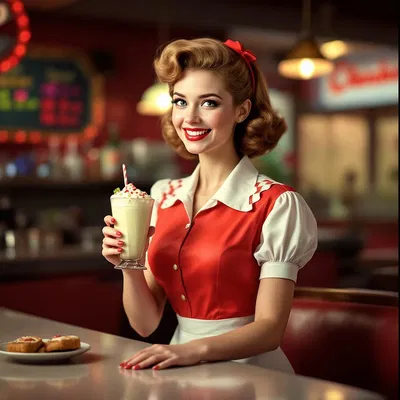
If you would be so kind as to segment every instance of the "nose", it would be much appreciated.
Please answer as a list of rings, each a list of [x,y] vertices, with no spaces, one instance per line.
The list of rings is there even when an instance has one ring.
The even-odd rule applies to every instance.
[[[201,121],[200,114],[199,116],[198,108],[194,106],[190,107],[189,106],[186,110],[185,118],[184,119],[186,123],[191,124],[196,123],[200,123]]]

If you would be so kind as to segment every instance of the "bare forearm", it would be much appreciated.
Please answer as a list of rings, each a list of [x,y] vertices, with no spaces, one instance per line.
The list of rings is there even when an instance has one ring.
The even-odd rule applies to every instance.
[[[224,334],[212,337],[197,340],[197,344],[201,349],[202,361],[213,361],[234,360],[251,357],[264,352],[275,350],[279,345],[281,336],[278,329],[276,329],[276,323],[265,321],[256,321],[245,326]]]
[[[162,313],[159,309],[155,299],[147,284],[147,283],[142,270],[136,270],[132,271],[123,271],[123,302],[124,308],[130,323],[137,333],[145,337],[151,335],[160,323]]]

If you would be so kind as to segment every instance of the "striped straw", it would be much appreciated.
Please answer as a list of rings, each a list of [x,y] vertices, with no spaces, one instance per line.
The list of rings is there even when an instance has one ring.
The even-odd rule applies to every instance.
[[[126,168],[125,164],[122,164],[122,168],[123,174],[124,183],[125,187],[128,185],[128,181],[127,176]]]

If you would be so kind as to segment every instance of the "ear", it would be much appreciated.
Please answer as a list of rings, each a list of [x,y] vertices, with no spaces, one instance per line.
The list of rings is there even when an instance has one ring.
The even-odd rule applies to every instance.
[[[248,116],[250,112],[252,104],[250,100],[248,99],[246,99],[242,104],[238,106],[237,111],[236,122],[239,123],[243,122]]]

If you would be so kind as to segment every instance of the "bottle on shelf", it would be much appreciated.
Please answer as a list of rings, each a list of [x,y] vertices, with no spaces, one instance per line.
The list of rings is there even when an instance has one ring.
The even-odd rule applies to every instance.
[[[104,147],[101,149],[100,162],[101,172],[102,178],[107,180],[116,179],[121,173],[120,169],[121,167],[121,155],[120,134],[118,124],[114,122],[110,122],[108,126],[108,140]]]
[[[62,180],[64,177],[64,172],[61,157],[61,150],[60,152],[61,143],[60,139],[55,136],[49,138],[49,159],[50,171],[50,175],[53,180]]]
[[[5,195],[0,198],[0,250],[4,250],[6,247],[6,236],[7,232],[15,230],[15,210],[12,205],[11,199]]]
[[[35,159],[36,157],[36,172],[35,174],[37,178],[42,179],[46,179],[50,177],[51,175],[51,169],[50,160],[49,149],[46,145],[46,147],[38,148],[36,152]]]
[[[100,161],[100,150],[94,146],[91,141],[88,141],[83,144],[83,148],[84,174],[87,181],[97,181],[101,180]]]
[[[74,138],[70,138],[67,142],[67,149],[64,158],[63,162],[66,173],[69,180],[76,181],[80,181],[83,177],[84,165],[82,157],[79,153],[79,146],[78,139]]]

